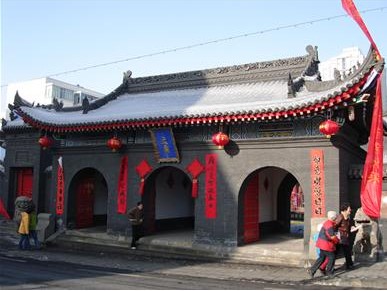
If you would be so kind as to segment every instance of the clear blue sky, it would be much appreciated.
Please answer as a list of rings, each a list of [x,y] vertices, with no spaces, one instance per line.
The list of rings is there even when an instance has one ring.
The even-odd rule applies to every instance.
[[[114,61],[192,44],[329,17],[345,14],[340,0],[265,0],[128,0],[1,0],[1,71],[2,97],[6,84],[37,78],[82,67]],[[320,60],[325,60],[340,53],[344,47],[359,46],[365,55],[369,47],[369,42],[355,22],[349,17],[334,19],[208,45],[180,51],[54,77],[54,78],[104,93],[109,93],[121,84],[123,72],[130,69],[135,77],[202,69],[303,55],[307,44],[318,46]],[[361,14],[383,57],[387,56],[387,8]],[[387,0],[354,0],[359,11],[387,6]]]

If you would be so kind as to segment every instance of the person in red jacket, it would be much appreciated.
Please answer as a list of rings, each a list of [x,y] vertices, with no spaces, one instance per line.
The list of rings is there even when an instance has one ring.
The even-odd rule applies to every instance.
[[[313,278],[315,273],[320,267],[324,262],[327,257],[328,261],[326,268],[326,274],[330,277],[332,277],[334,268],[336,244],[339,242],[339,238],[335,235],[335,228],[336,226],[335,221],[337,217],[337,213],[334,211],[328,211],[327,215],[328,219],[324,223],[321,229],[316,243],[316,247],[320,249],[320,255],[319,257],[308,271],[311,278]]]

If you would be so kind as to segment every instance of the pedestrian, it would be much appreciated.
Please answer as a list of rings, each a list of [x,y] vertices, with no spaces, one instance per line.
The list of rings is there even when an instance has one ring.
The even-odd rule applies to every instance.
[[[132,208],[128,213],[129,217],[129,220],[132,226],[132,236],[131,249],[136,249],[137,247],[137,241],[141,238],[142,234],[143,213],[143,204],[142,202],[138,202],[136,207]]]
[[[355,227],[350,219],[351,211],[352,211],[351,207],[349,203],[343,203],[340,208],[340,213],[337,217],[335,221],[337,230],[340,234],[340,241],[337,247],[336,253],[343,252],[345,258],[346,264],[346,270],[353,269],[354,264],[352,258],[352,248],[350,242],[350,233],[358,230],[361,226]]]
[[[319,236],[319,233],[323,225],[322,223],[319,223],[316,228],[317,230],[317,231],[313,236],[313,240],[316,244]],[[328,263],[328,258],[326,258],[324,262],[320,265],[319,270],[323,275],[326,275],[326,267]],[[320,255],[320,250],[317,246],[316,249],[317,259]]]
[[[34,245],[36,249],[40,249],[40,243],[37,236],[37,229],[36,231],[37,223],[37,219],[36,208],[34,204],[33,203],[32,208],[30,213],[29,228],[29,237],[33,239],[34,241]]]
[[[329,277],[333,277],[335,259],[335,255],[336,245],[339,241],[339,239],[335,233],[335,221],[337,217],[337,213],[334,211],[328,211],[327,216],[328,219],[324,222],[322,227],[319,233],[319,236],[317,240],[316,245],[320,250],[320,254],[318,258],[315,262],[309,270],[308,268],[308,273],[312,279],[315,273],[320,267],[324,262],[327,257],[328,261],[326,268],[326,273]]]
[[[30,249],[29,236],[29,215],[26,211],[22,211],[20,214],[21,217],[19,226],[18,231],[19,235],[20,233],[19,249],[24,250]]]

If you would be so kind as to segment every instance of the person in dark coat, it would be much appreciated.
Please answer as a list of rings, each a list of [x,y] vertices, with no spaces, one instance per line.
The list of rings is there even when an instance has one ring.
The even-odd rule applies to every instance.
[[[319,233],[319,236],[317,240],[316,245],[320,250],[320,255],[310,269],[308,269],[308,273],[312,279],[317,270],[324,262],[327,257],[328,261],[326,268],[326,272],[329,277],[332,277],[334,268],[336,244],[339,242],[339,238],[335,235],[335,228],[336,226],[335,221],[337,217],[337,213],[334,211],[328,211],[327,215],[328,219],[324,222],[322,227]]]
[[[136,249],[137,247],[137,241],[141,238],[142,234],[143,213],[143,204],[142,202],[138,202],[136,207],[133,208],[128,212],[129,220],[132,226],[132,236],[131,249]]]
[[[354,227],[350,221],[351,207],[349,203],[343,203],[340,208],[340,213],[335,221],[337,229],[340,234],[340,241],[337,247],[337,252],[343,251],[344,256],[346,261],[346,269],[352,269],[354,264],[352,258],[352,249],[350,243],[350,233],[356,231],[361,227]]]

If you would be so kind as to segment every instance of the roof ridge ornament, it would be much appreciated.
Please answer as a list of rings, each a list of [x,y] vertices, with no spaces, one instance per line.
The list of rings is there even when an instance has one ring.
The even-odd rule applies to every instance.
[[[125,72],[123,72],[123,81],[122,83],[126,85],[130,85],[128,84],[132,83],[133,80],[131,76],[132,76],[132,71],[128,70]]]
[[[308,45],[306,48],[307,53],[308,52],[310,61],[304,71],[303,76],[307,76],[311,77],[312,76],[316,76],[320,74],[318,65],[320,62],[318,56],[318,47],[316,46]]]

